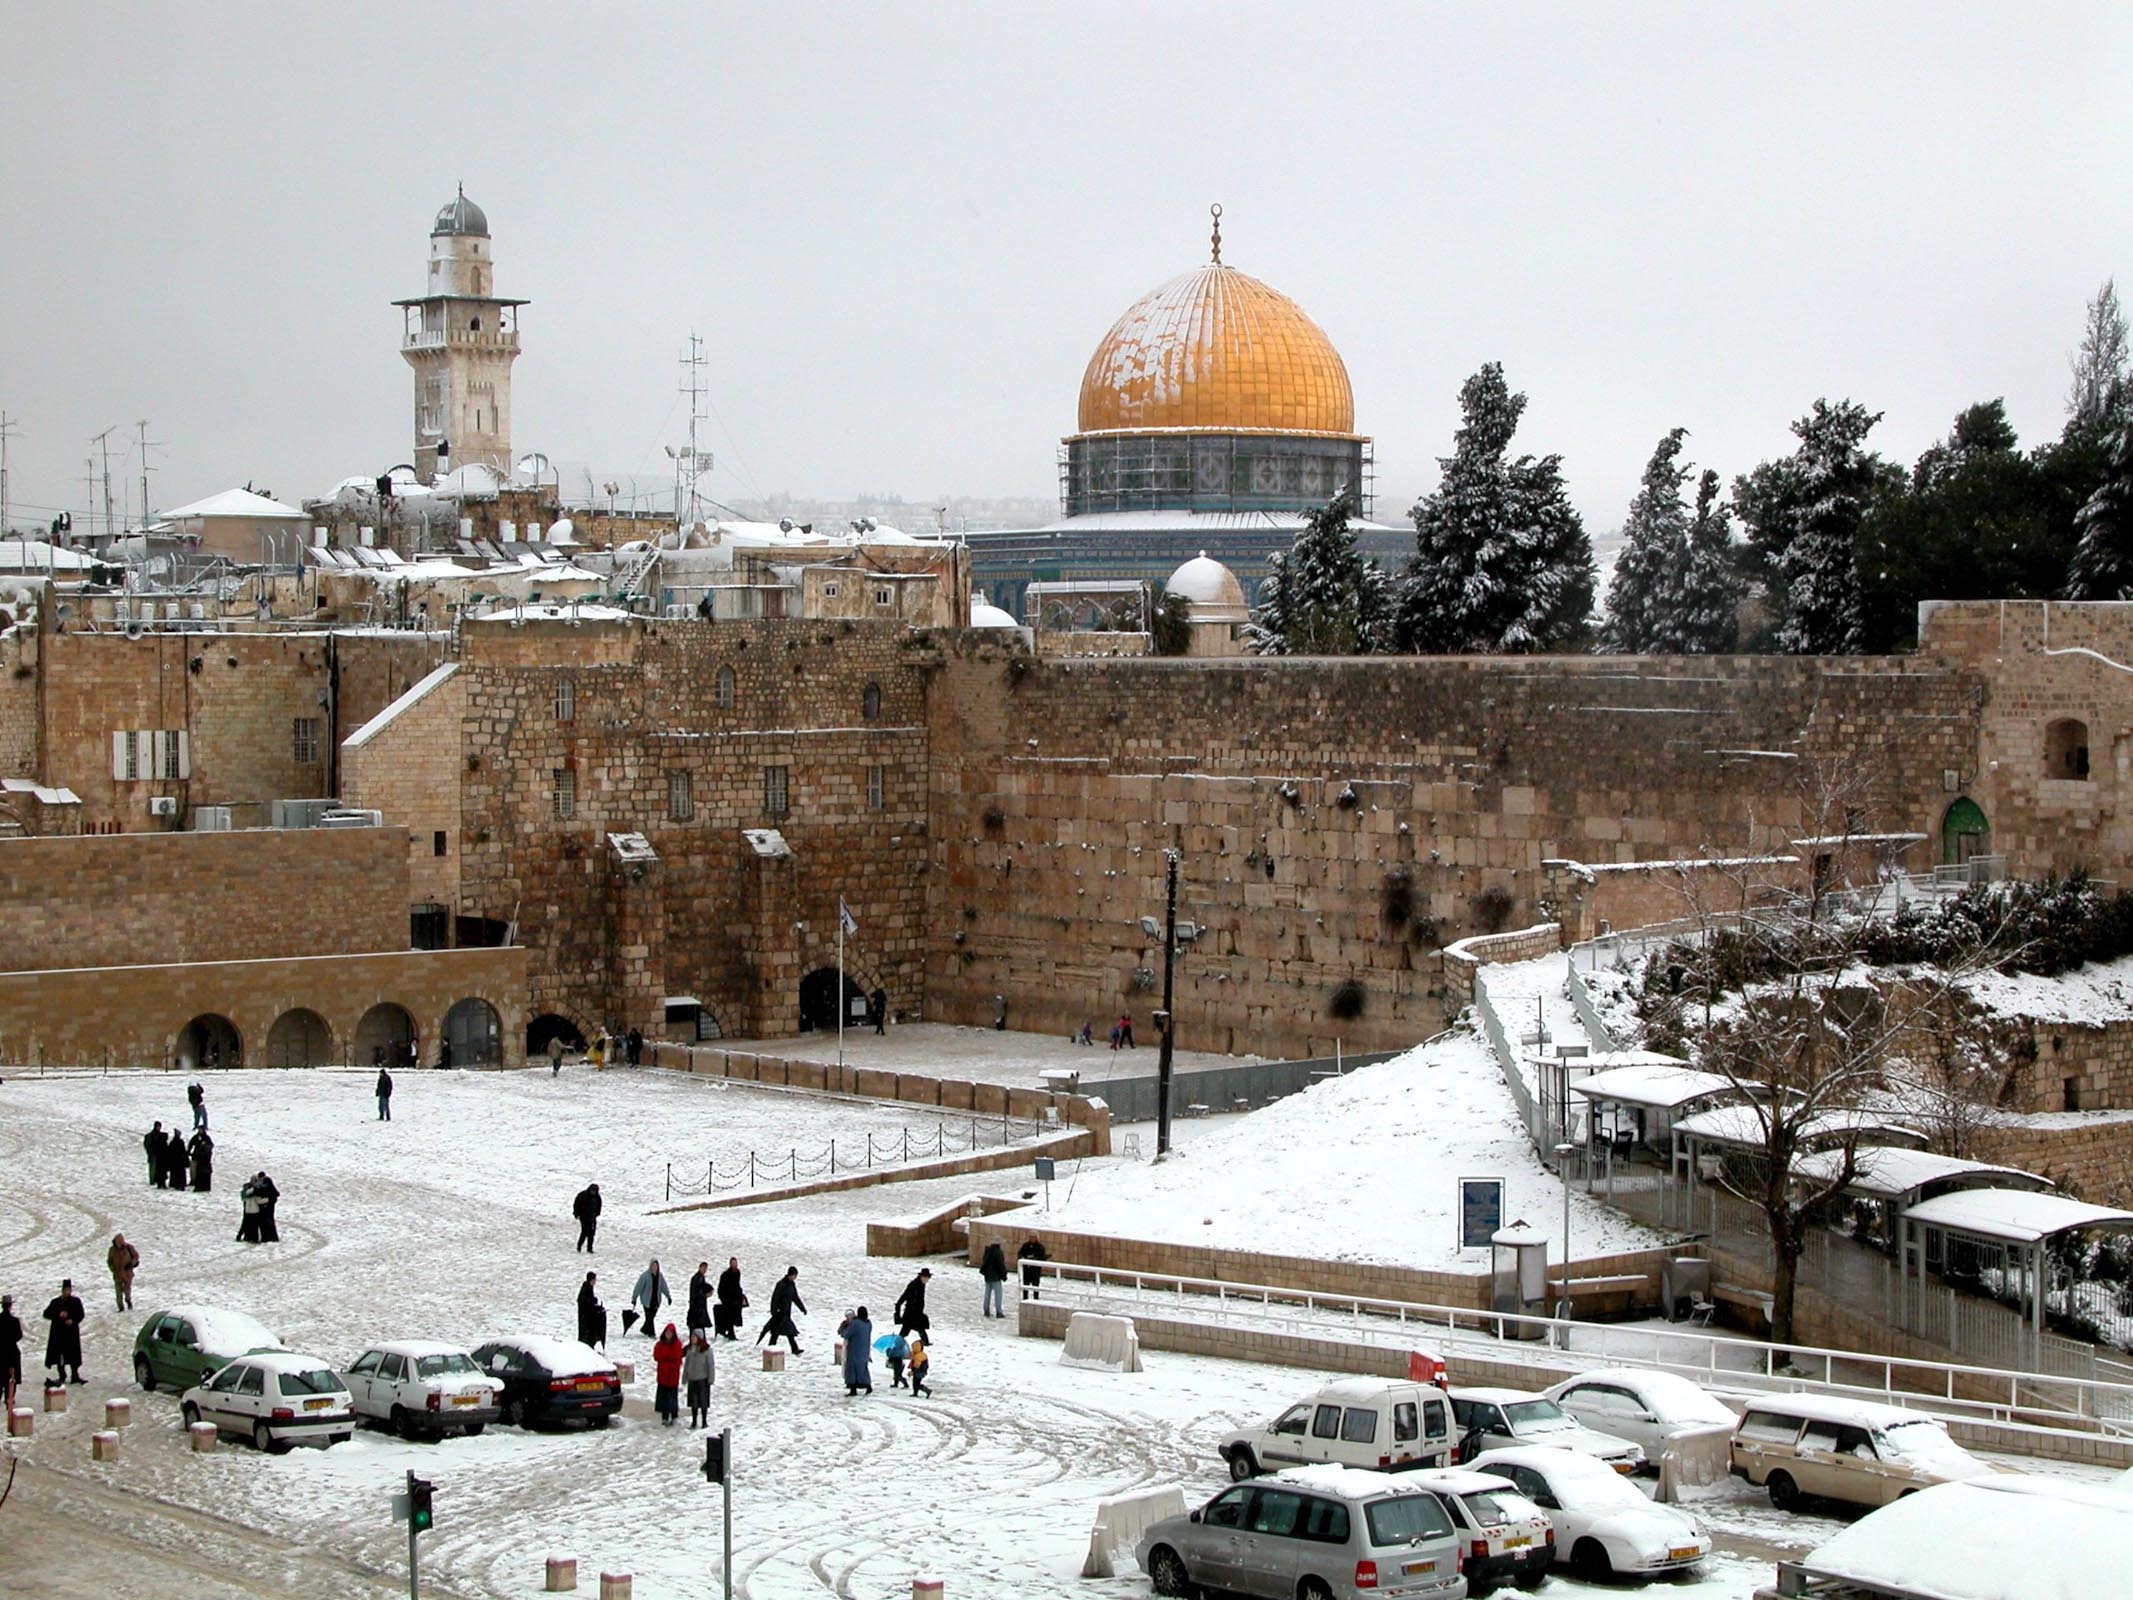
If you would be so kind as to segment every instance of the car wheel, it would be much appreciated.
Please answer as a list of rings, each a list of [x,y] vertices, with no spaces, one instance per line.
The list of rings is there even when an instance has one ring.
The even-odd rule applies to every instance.
[[[200,1412],[197,1405],[187,1401],[181,1408],[182,1420],[188,1429],[194,1424],[201,1420]]]
[[[344,1433],[330,1436],[329,1445],[336,1444],[342,1444],[350,1442],[353,1437],[352,1433]]]
[[[1530,1591],[1539,1589],[1546,1579],[1547,1571],[1545,1567],[1536,1567],[1531,1570],[1520,1573],[1515,1580],[1517,1586],[1522,1590]]]
[[[1169,1546],[1158,1546],[1150,1554],[1150,1578],[1153,1591],[1157,1596],[1172,1597],[1188,1597],[1196,1594],[1196,1587],[1191,1581],[1181,1558]]]
[[[499,1404],[499,1421],[506,1425],[523,1426],[523,1410],[515,1399],[507,1396]]]
[[[152,1393],[156,1391],[157,1384],[151,1364],[146,1356],[137,1354],[134,1360],[134,1369],[137,1382],[144,1391]]]
[[[1235,1481],[1244,1481],[1258,1475],[1259,1468],[1252,1451],[1247,1446],[1238,1446],[1229,1457],[1228,1464],[1231,1478]]]
[[[479,1436],[484,1430],[486,1424],[476,1423],[468,1426],[465,1432],[468,1437]]]
[[[1587,1538],[1579,1541],[1573,1551],[1572,1562],[1580,1574],[1590,1579],[1604,1580],[1613,1577],[1613,1567],[1604,1546],[1596,1539]]]
[[[612,1415],[603,1413],[593,1416],[590,1420],[591,1428],[605,1430],[611,1426],[614,1419]]]
[[[1300,1584],[1297,1590],[1298,1600],[1332,1600],[1331,1591],[1323,1581],[1316,1577],[1307,1576]]]
[[[1767,1488],[1771,1502],[1777,1509],[1790,1512],[1796,1509],[1802,1497],[1795,1482],[1787,1473],[1779,1471],[1771,1473],[1767,1481]]]
[[[404,1439],[412,1439],[414,1435],[414,1427],[411,1415],[401,1406],[395,1405],[390,1408],[389,1421],[390,1432]]]
[[[275,1443],[266,1421],[256,1421],[252,1436],[255,1447],[263,1453],[280,1454],[286,1447]]]

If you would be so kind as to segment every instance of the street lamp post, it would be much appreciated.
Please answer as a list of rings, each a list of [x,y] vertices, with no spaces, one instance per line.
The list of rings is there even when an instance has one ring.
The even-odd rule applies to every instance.
[[[1558,1174],[1563,1186],[1563,1233],[1562,1286],[1557,1308],[1558,1317],[1568,1319],[1571,1307],[1570,1288],[1571,1262],[1571,1224],[1569,1160],[1576,1147],[1568,1141],[1556,1144],[1554,1151],[1558,1161]]]
[[[1163,1006],[1159,1045],[1158,1078],[1158,1119],[1156,1161],[1162,1160],[1170,1152],[1174,1037],[1173,983],[1176,942],[1176,913],[1180,852],[1173,848],[1165,850],[1166,868],[1166,912],[1164,930]]]

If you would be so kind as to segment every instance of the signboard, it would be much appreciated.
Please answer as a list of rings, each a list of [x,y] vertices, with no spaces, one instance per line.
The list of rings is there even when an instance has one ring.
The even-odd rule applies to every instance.
[[[1047,1156],[1035,1157],[1035,1178],[1040,1181],[1051,1182],[1055,1175],[1055,1158]]]
[[[1459,1179],[1459,1221],[1460,1249],[1480,1249],[1489,1247],[1494,1234],[1503,1226],[1503,1180],[1490,1178]]]

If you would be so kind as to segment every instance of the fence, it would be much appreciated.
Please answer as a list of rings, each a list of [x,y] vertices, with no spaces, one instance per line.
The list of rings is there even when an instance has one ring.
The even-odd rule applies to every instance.
[[[1172,1114],[1250,1110],[1310,1087],[1314,1083],[1356,1068],[1391,1060],[1403,1051],[1378,1052],[1290,1061],[1259,1062],[1173,1073]],[[1078,1092],[1102,1097],[1114,1122],[1153,1121],[1158,1115],[1160,1081],[1155,1075],[1081,1080]]]
[[[1545,1164],[1551,1163],[1554,1141],[1520,1069],[1519,1060],[1499,1018],[1489,991],[1486,966],[1474,971],[1474,1007],[1529,1137]]]
[[[703,1180],[695,1180],[693,1165],[680,1177],[671,1161],[665,1168],[666,1199],[704,1197],[767,1184],[791,1184],[908,1163],[971,1153],[988,1146],[1004,1148],[1047,1132],[1044,1122],[1003,1117],[997,1120],[971,1118],[966,1129],[942,1122],[915,1135],[908,1125],[892,1135],[864,1134],[863,1143],[846,1137],[803,1152],[796,1146],[774,1154],[751,1150],[722,1162],[714,1158],[705,1160]]]

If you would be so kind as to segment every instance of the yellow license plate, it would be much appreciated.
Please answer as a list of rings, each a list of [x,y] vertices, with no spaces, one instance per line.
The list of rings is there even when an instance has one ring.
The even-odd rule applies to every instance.
[[[467,1406],[479,1404],[481,1397],[477,1395],[462,1395],[453,1397],[452,1404],[456,1406]]]
[[[1669,1555],[1669,1560],[1685,1560],[1695,1558],[1699,1553],[1696,1547],[1677,1547],[1670,1550]]]
[[[1402,1570],[1404,1575],[1412,1577],[1426,1575],[1435,1571],[1437,1565],[1435,1561],[1405,1563]]]
[[[332,1401],[328,1398],[316,1398],[304,1401],[304,1409],[311,1411],[326,1409],[330,1408]]]
[[[605,1390],[606,1386],[604,1380],[593,1378],[579,1380],[576,1385],[576,1389],[581,1392]]]
[[[1506,1549],[1515,1549],[1529,1546],[1532,1542],[1531,1535],[1521,1535],[1508,1538],[1504,1541]]]

